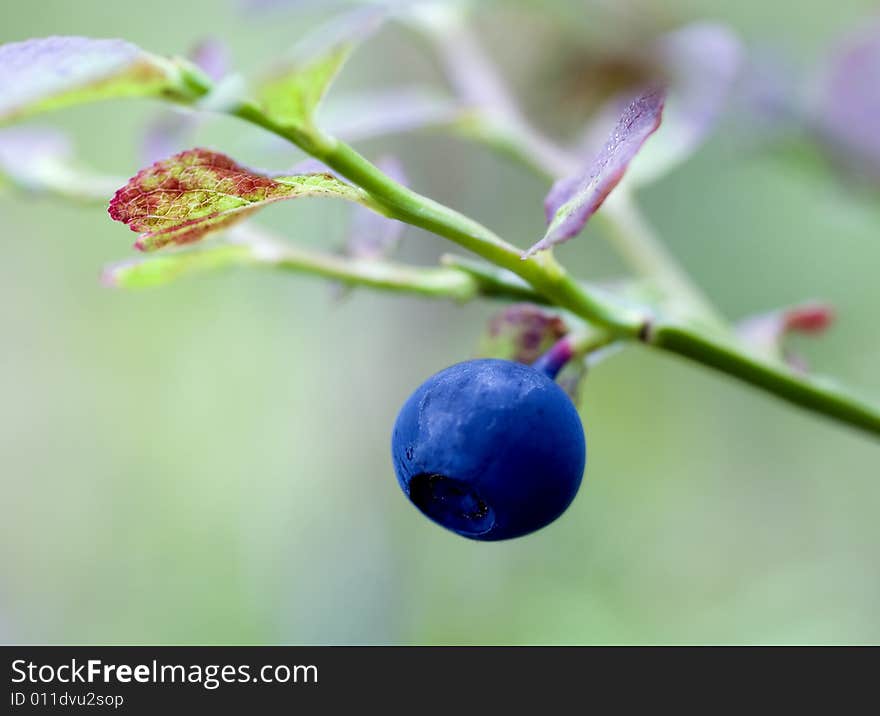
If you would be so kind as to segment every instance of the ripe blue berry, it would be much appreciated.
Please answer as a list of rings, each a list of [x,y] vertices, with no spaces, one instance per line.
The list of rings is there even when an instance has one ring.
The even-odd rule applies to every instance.
[[[411,395],[398,414],[392,437],[392,455],[399,484],[411,501],[429,518],[464,537],[479,540],[499,540],[521,536],[546,526],[560,516],[572,501],[580,485],[585,465],[586,449],[583,427],[571,399],[544,373],[521,364],[503,360],[483,359],[458,363],[432,376]]]

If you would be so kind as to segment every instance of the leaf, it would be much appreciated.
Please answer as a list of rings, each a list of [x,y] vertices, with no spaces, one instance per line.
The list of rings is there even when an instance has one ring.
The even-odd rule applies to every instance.
[[[636,187],[656,180],[689,158],[705,141],[717,124],[741,74],[744,52],[741,42],[732,30],[721,24],[709,22],[696,22],[661,37],[651,51],[651,61],[662,69],[667,81],[667,98],[662,125],[653,141],[645,147],[627,177],[627,181]]]
[[[832,54],[824,71],[812,120],[823,143],[843,165],[855,175],[867,180],[877,182],[880,178],[880,92],[880,18],[861,24],[857,31],[846,37]]]
[[[193,63],[203,71],[213,82],[218,82],[229,73],[231,64],[229,54],[229,49],[225,43],[215,38],[206,38],[200,42],[189,52],[189,56]]]
[[[24,187],[38,189],[44,187],[47,177],[52,175],[59,167],[64,167],[70,162],[73,152],[69,137],[62,132],[48,127],[16,127],[0,130],[0,173],[11,181]]]
[[[532,304],[521,303],[511,305],[492,317],[479,348],[479,356],[507,359],[530,365],[536,360],[569,331],[564,320],[559,316]]]
[[[655,138],[640,151],[638,160],[627,171],[625,181],[629,186],[638,187],[654,181],[690,157],[704,142],[718,123],[726,104],[744,73],[744,53],[741,41],[731,29],[721,24],[708,22],[697,22],[661,36],[639,57],[639,64],[650,69],[655,82],[666,86],[667,92],[662,124]],[[591,159],[599,150],[628,100],[627,94],[618,94],[603,105],[585,129],[578,145],[578,153]]]
[[[422,87],[404,87],[392,89],[355,93],[342,97],[334,97],[321,112],[321,125],[334,135],[345,139],[350,142],[425,129],[453,126],[462,117],[464,110],[459,103],[440,94]]]
[[[608,195],[621,180],[630,163],[645,142],[659,127],[664,105],[665,91],[655,87],[639,95],[627,106],[603,149],[583,174],[558,181],[551,190],[545,202],[545,210],[550,224],[544,237],[524,254],[525,258],[569,239],[578,234],[592,215],[597,211]]]
[[[257,83],[255,99],[264,113],[279,124],[304,131],[311,127],[316,110],[327,90],[345,62],[361,42],[378,27],[385,13],[370,9],[352,13],[341,20],[326,26],[298,46],[289,58],[264,75]]]
[[[108,286],[122,288],[143,288],[159,286],[190,275],[218,270],[232,266],[252,264],[256,262],[253,246],[235,244],[222,244],[208,248],[174,252],[153,257],[147,260],[137,259],[116,263],[106,268],[102,275],[102,283]]]
[[[106,203],[106,199],[118,184],[117,180],[80,167],[75,160],[72,143],[66,134],[54,128],[38,126],[22,126],[0,130],[0,185],[7,184],[26,192],[46,193],[79,201]]]
[[[187,94],[180,71],[173,62],[146,52],[132,44],[121,40],[99,39],[71,36],[56,36],[0,45],[0,122],[6,122],[76,104],[118,97],[167,95],[177,97]]]
[[[737,334],[752,350],[766,358],[784,361],[794,368],[804,371],[808,368],[804,360],[787,350],[785,344],[786,337],[792,333],[799,333],[811,335],[823,334],[832,325],[834,318],[833,310],[829,305],[818,303],[808,303],[801,305],[751,317],[741,322],[737,327]]]
[[[198,241],[208,233],[227,228],[272,202],[308,196],[341,198],[361,202],[366,201],[366,196],[361,190],[344,183],[329,174],[315,173],[273,177],[242,167],[225,155],[204,149],[194,149],[182,152],[141,171],[116,193],[108,208],[111,218],[126,224],[134,231],[143,232],[135,244],[136,248],[146,251],[158,249],[171,244],[181,245]]]

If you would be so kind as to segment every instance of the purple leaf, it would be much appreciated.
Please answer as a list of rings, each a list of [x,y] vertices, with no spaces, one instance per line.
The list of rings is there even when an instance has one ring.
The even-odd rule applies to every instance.
[[[866,24],[856,33],[845,39],[831,57],[820,92],[815,120],[822,138],[843,162],[857,173],[874,180],[880,179],[880,19]]]
[[[653,181],[690,157],[704,142],[716,125],[742,71],[744,54],[739,38],[726,26],[708,22],[699,22],[684,27],[660,37],[644,54],[643,64],[655,68],[656,75],[667,87],[667,97],[662,126],[656,139],[641,151],[639,160],[627,174],[627,183],[640,185]],[[586,156],[594,156],[626,101],[625,97],[617,96],[606,103],[586,129],[580,145]]]
[[[53,167],[60,163],[64,163],[71,159],[73,153],[69,138],[63,132],[47,127],[16,127],[0,131],[0,173],[9,176],[22,183],[29,184],[40,177],[46,167]]]
[[[658,88],[653,88],[637,96],[626,108],[602,150],[583,174],[561,180],[554,185],[545,203],[545,208],[550,224],[545,236],[525,253],[523,259],[567,240],[578,234],[592,215],[597,211],[608,195],[621,180],[630,163],[645,142],[659,128],[665,100],[665,90]]]
[[[705,141],[717,124],[739,76],[742,67],[743,49],[737,36],[728,28],[720,24],[702,22],[689,25],[660,38],[651,55],[667,77],[668,87],[668,99],[662,128],[635,168],[631,180],[641,185],[654,180],[690,157]]]
[[[206,38],[200,42],[190,51],[189,58],[216,83],[228,74],[230,66],[229,50],[225,43],[215,38]]]
[[[33,113],[52,110],[81,102],[87,102],[113,97],[154,95],[184,91],[177,68],[169,61],[146,52],[132,44],[121,40],[94,39],[82,37],[48,37],[7,44],[0,46],[0,121],[20,118]]]

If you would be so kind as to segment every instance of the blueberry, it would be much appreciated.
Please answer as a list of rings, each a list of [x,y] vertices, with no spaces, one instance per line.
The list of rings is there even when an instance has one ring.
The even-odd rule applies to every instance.
[[[481,359],[456,364],[432,376],[409,397],[397,417],[392,436],[392,454],[398,481],[405,494],[426,516],[455,533],[476,540],[499,540],[522,536],[545,526],[561,515],[575,497],[583,476],[586,454],[584,431],[576,408],[563,390],[544,373],[524,365],[505,360]]]

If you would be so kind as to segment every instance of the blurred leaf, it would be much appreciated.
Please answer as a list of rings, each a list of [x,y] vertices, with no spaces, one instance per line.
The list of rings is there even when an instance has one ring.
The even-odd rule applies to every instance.
[[[75,160],[73,148],[69,138],[66,134],[54,128],[38,126],[23,126],[0,130],[0,185],[7,184],[26,192],[45,193],[64,197],[78,201],[96,201],[105,202],[118,185],[118,180],[97,174],[79,166]]]
[[[263,111],[276,122],[289,127],[304,129],[312,125],[314,114],[325,93],[347,59],[362,41],[378,27],[384,14],[372,9],[352,13],[342,19],[324,27],[297,47],[291,57],[281,62],[258,81],[256,87],[256,98]]]
[[[68,166],[72,158],[73,152],[69,137],[61,131],[47,127],[17,127],[0,130],[0,173],[12,182],[26,188],[42,189],[56,172]]]
[[[826,304],[810,303],[748,318],[741,322],[737,327],[737,334],[753,351],[767,358],[784,361],[794,368],[805,371],[808,367],[801,358],[787,350],[784,344],[786,337],[793,332],[811,335],[818,335],[824,333],[834,321],[834,310]]]
[[[568,333],[568,326],[560,316],[532,304],[522,303],[508,306],[491,318],[479,347],[479,356],[507,359],[530,365],[549,349],[561,338]]]
[[[667,83],[667,96],[662,125],[653,141],[646,146],[628,174],[626,182],[636,185],[643,185],[656,180],[687,159],[701,146],[717,124],[739,76],[742,65],[743,49],[739,38],[725,25],[708,22],[698,22],[684,27],[660,38],[651,52],[651,60],[661,67]]]
[[[587,221],[600,207],[608,195],[621,180],[630,163],[646,141],[659,127],[664,106],[665,92],[660,89],[651,89],[635,98],[626,108],[603,149],[583,174],[556,181],[545,201],[545,211],[550,225],[544,237],[523,255],[527,257],[565,241],[580,233]]]
[[[321,127],[325,127],[335,136],[341,137],[350,142],[395,134],[454,125],[465,111],[460,104],[438,92],[422,87],[404,87],[385,90],[378,90],[336,97],[322,111]]]
[[[134,231],[143,232],[134,246],[142,250],[155,250],[170,244],[180,245],[197,241],[207,234],[230,226],[271,202],[308,196],[332,197],[365,202],[365,193],[327,174],[320,173],[273,177],[244,168],[225,155],[203,149],[193,149],[181,153],[141,171],[116,193],[108,208],[111,217],[128,225]]]
[[[16,120],[35,113],[53,110],[75,104],[117,97],[139,96],[186,95],[186,89],[177,66],[169,60],[146,52],[126,41],[67,36],[25,40],[0,46],[0,122]]]
[[[247,265],[255,262],[254,247],[242,244],[223,244],[204,248],[177,252],[156,256],[147,260],[139,259],[121,262],[107,267],[102,274],[102,282],[108,286],[123,288],[142,288],[159,286],[189,275],[213,271],[237,265]]]
[[[880,181],[880,20],[875,19],[860,26],[858,30],[847,37],[832,54],[824,71],[816,105],[813,109],[813,121],[820,138],[841,162],[854,173],[872,181]]]
[[[200,42],[190,51],[189,56],[193,63],[216,83],[229,73],[231,64],[229,53],[229,49],[225,43],[216,38],[206,38]]]

